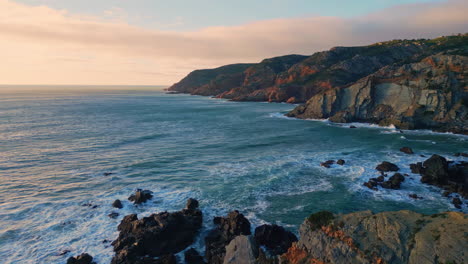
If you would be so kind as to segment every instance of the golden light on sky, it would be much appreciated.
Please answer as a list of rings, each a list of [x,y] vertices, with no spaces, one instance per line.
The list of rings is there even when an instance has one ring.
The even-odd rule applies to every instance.
[[[9,0],[0,0],[0,56],[2,60],[0,67],[0,84],[173,84],[193,69],[214,67],[229,63],[244,62],[257,62],[263,58],[294,53],[307,54],[339,45],[361,45],[398,38],[428,38],[457,33],[464,33],[468,31],[468,1],[448,1],[432,3],[415,3],[390,7],[365,15],[350,17],[326,16],[309,16],[293,18],[282,18],[254,21],[237,25],[205,27],[193,30],[172,31],[130,24],[127,17],[118,9],[110,9],[102,16],[80,14],[45,6],[32,6]]]

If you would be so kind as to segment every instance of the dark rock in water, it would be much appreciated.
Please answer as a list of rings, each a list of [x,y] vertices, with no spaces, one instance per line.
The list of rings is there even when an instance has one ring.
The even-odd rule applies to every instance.
[[[416,194],[410,194],[409,197],[415,199],[415,200],[422,199],[424,199]]]
[[[426,156],[421,154],[420,157],[426,157]]]
[[[398,173],[395,173],[394,175],[390,177],[388,181],[383,182],[381,185],[383,188],[390,189],[400,189],[401,185],[401,184],[405,179],[405,178],[402,174]]]
[[[254,237],[257,244],[261,246],[265,246],[269,251],[273,255],[280,255],[286,252],[291,245],[298,240],[296,236],[291,232],[287,231],[282,227],[277,225],[263,225],[256,228]]]
[[[205,243],[206,249],[205,256],[208,263],[213,264],[219,264],[223,263],[226,251],[225,247],[237,236],[242,235],[251,235],[250,222],[240,213],[236,210],[229,213],[227,217],[215,217],[213,221],[217,228],[212,229],[205,238]]]
[[[190,264],[205,264],[205,263],[202,256],[201,257],[198,251],[193,248],[191,248],[185,252],[184,255],[185,263]]]
[[[396,165],[392,163],[385,161],[384,161],[376,167],[376,170],[383,172],[396,171],[400,170],[398,169],[400,168]]]
[[[356,126],[352,125],[348,128],[354,129],[357,128]]]
[[[452,201],[452,202],[457,209],[461,209],[461,205],[463,204],[462,200],[460,198],[456,197],[457,198],[453,198]]]
[[[115,174],[110,172],[106,172],[102,174],[105,176],[109,176]]]
[[[187,201],[186,205],[186,209],[191,209],[191,210],[195,209],[199,207],[199,202],[196,200],[192,198],[189,198]]]
[[[385,181],[385,177],[382,175],[378,177],[375,179],[375,181],[380,182],[384,182]]]
[[[451,192],[449,191],[444,191],[442,195],[445,197],[449,197],[451,194]]]
[[[57,254],[60,256],[66,255],[67,254],[71,252],[69,249],[65,249],[61,251]]]
[[[117,218],[119,215],[119,213],[115,212],[111,212],[108,216],[113,219]]]
[[[419,162],[415,164],[410,164],[410,168],[412,173],[419,174],[422,172],[422,162]]]
[[[370,181],[364,183],[363,185],[367,187],[372,190],[376,191],[379,189],[375,188],[378,186],[378,182],[372,179],[368,180]]]
[[[167,212],[163,212],[138,219],[137,215],[133,214],[125,216],[118,227],[120,232],[119,236],[112,244],[116,253],[111,263],[116,264],[145,263],[154,263],[152,262],[144,262],[146,257],[160,257],[174,254],[181,251],[193,243],[198,231],[202,225],[202,213],[199,209],[193,208],[171,213]],[[172,257],[164,262],[156,262],[159,263],[171,263]]]
[[[333,160],[329,160],[325,162],[322,162],[320,165],[327,168],[330,168],[331,165],[335,163],[335,161]]]
[[[459,157],[461,156],[464,157],[468,157],[468,153],[457,153],[453,156]]]
[[[91,203],[86,203],[81,205],[85,207],[91,207],[89,208],[95,209],[99,207],[98,205],[94,205]]]
[[[346,162],[342,159],[339,159],[337,162],[337,164],[342,165],[346,164],[344,163]]]
[[[145,190],[137,189],[135,193],[135,194],[132,195],[127,199],[134,202],[134,204],[140,204],[145,202],[153,197],[152,192],[148,190]]]
[[[433,185],[446,184],[448,179],[448,165],[447,161],[444,157],[437,155],[433,155],[423,163],[423,169],[421,172],[422,177],[420,182],[431,184]]]
[[[123,206],[120,200],[118,199],[116,200],[112,203],[112,206],[119,209],[123,208]]]
[[[413,150],[411,148],[407,147],[404,147],[400,148],[400,151],[407,154],[414,154]]]
[[[76,257],[71,257],[67,260],[67,264],[93,264],[96,262],[93,262],[93,257],[86,253],[84,253]]]

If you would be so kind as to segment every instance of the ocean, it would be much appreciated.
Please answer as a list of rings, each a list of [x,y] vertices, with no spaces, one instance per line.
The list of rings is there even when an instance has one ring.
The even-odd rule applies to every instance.
[[[322,120],[300,120],[283,117],[294,105],[287,104],[250,102],[233,102],[205,97],[166,93],[159,91],[130,91],[120,90],[95,92],[1,93],[0,99],[0,258],[2,263],[65,263],[68,257],[86,252],[94,256],[97,263],[109,263],[113,255],[111,242],[118,236],[117,227],[124,215],[135,213],[143,217],[155,212],[179,210],[183,208],[188,197],[198,199],[204,215],[204,228],[194,246],[201,249],[204,234],[212,226],[212,218],[236,209],[245,215],[255,227],[263,223],[277,223],[297,233],[298,227],[309,214],[321,210],[344,213],[362,210],[382,211],[407,209],[429,214],[455,209],[439,188],[421,184],[419,175],[411,174],[408,164],[427,159],[431,154],[439,154],[449,159],[468,160],[467,158],[455,158],[454,153],[468,150],[468,136],[418,131],[399,131],[394,128],[355,123],[356,129]],[[409,173],[400,190],[386,190],[372,191],[362,185],[370,178],[378,176],[375,166],[384,160],[398,164],[402,173]],[[134,206],[126,198],[138,188],[154,191],[154,198],[145,204]],[[344,159],[346,164],[323,168],[319,163],[331,159]],[[124,208],[119,210],[110,206],[115,199],[123,200]],[[416,154],[408,155],[398,151],[403,146],[412,147]],[[413,200],[407,196],[414,192],[423,200]],[[121,214],[115,220],[107,216],[113,212]]]

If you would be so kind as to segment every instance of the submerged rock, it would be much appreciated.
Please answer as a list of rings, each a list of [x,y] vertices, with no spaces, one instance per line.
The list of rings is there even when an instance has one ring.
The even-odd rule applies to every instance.
[[[407,147],[404,147],[400,148],[400,151],[406,154],[414,154],[413,150],[411,148]]]
[[[193,209],[185,209],[181,211],[171,213],[167,212],[163,212],[138,219],[137,215],[133,214],[125,216],[118,227],[120,232],[119,236],[112,244],[116,253],[112,261],[113,264],[147,263],[144,261],[146,257],[160,257],[174,254],[181,251],[193,243],[196,235],[202,224],[202,213],[199,209],[191,207]]]
[[[93,262],[93,257],[90,255],[86,253],[84,253],[80,255],[75,257],[71,257],[67,260],[67,264],[95,264],[95,262]]]
[[[323,166],[321,167],[330,168],[331,166],[332,165],[336,162],[333,160],[330,160],[323,162],[319,165]]]
[[[400,168],[396,165],[392,163],[385,161],[378,165],[377,164],[376,170],[380,171],[381,172],[398,171],[399,169]]]
[[[297,237],[293,233],[286,230],[282,227],[277,225],[263,225],[256,228],[254,236],[256,243],[260,246],[265,246],[268,250],[271,255],[280,255],[286,252],[293,242],[297,242]]]
[[[341,159],[340,158],[337,162],[338,165],[344,165],[345,164],[345,160]]]
[[[211,230],[205,238],[205,245],[206,249],[205,254],[206,260],[211,264],[219,264],[223,263],[226,251],[225,247],[237,236],[242,235],[251,235],[250,223],[238,210],[230,212],[226,217],[215,217],[213,221],[216,226],[215,228]]]
[[[140,204],[145,202],[153,197],[152,192],[148,190],[145,190],[137,189],[135,193],[135,194],[132,195],[127,199],[134,202],[134,204]]]

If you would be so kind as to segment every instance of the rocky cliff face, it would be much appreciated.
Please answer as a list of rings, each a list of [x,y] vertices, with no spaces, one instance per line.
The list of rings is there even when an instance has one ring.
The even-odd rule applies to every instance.
[[[295,264],[300,263],[416,263],[420,264],[439,263],[467,263],[468,249],[468,241],[466,235],[468,228],[468,217],[462,213],[452,212],[428,216],[409,211],[388,212],[373,214],[369,211],[336,216],[320,213],[314,217],[313,215],[303,223],[300,229],[300,240],[290,248],[288,252],[281,256],[281,263]]]
[[[169,90],[200,95],[207,95],[239,101],[267,101],[272,102],[307,103],[291,112],[289,116],[301,118],[330,118],[334,121],[340,122],[361,121],[395,125],[402,128],[428,128],[467,134],[466,119],[467,92],[465,79],[467,75],[465,67],[468,53],[468,34],[464,34],[428,40],[396,40],[359,47],[337,47],[308,56],[291,55],[267,59],[257,64],[241,64],[229,65],[214,69],[194,71],[178,83],[174,84]]]
[[[305,105],[298,107],[288,114],[288,116],[303,118],[328,118],[334,122],[369,122],[384,125],[392,124],[400,128],[408,129],[419,128],[427,128],[445,131],[452,131],[458,133],[468,133],[467,109],[468,93],[466,83],[468,56],[438,54],[426,58],[416,63],[387,66],[347,87],[332,89],[313,96]]]

